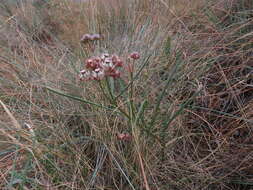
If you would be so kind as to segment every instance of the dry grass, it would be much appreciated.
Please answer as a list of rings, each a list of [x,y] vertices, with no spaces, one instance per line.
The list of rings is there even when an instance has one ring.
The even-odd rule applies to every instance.
[[[253,84],[253,40],[253,5],[250,0],[184,1],[169,1],[127,0],[89,1],[84,3],[57,0],[44,2],[22,3],[17,6],[7,1],[0,5],[0,163],[0,189],[115,189],[126,190],[131,189],[160,190],[175,189],[219,189],[244,190],[253,188],[252,150]],[[78,73],[84,66],[83,59],[105,52],[118,54],[126,62],[128,54],[136,50],[141,54],[141,58],[135,62],[136,79],[131,83],[131,75],[126,71],[122,74],[122,78],[99,84],[95,81],[79,82]],[[80,39],[84,33],[100,33],[103,39],[90,45],[81,44]],[[131,139],[121,140],[119,134],[130,134]],[[121,91],[128,83],[129,87],[126,91]]]

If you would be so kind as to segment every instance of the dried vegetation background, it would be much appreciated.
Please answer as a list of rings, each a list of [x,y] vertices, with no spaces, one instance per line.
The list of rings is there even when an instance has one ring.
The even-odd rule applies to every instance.
[[[99,189],[103,190],[118,189],[122,190],[135,189],[156,190],[199,189],[244,190],[253,189],[253,30],[253,0],[219,0],[211,1],[191,0],[173,1],[125,0],[88,1],[84,3],[61,0],[27,1],[16,1],[3,0],[0,5],[0,189]],[[133,130],[128,122],[122,117],[69,98],[52,93],[46,87],[57,89],[68,94],[84,98],[98,103],[107,104],[97,86],[92,83],[80,83],[77,72],[83,68],[83,61],[87,58],[105,51],[125,57],[129,52],[138,51],[142,57],[139,64],[148,63],[135,83],[134,101],[139,105],[144,100],[148,102],[139,125]],[[80,37],[86,33],[100,33],[103,39],[89,47],[80,43]],[[121,141],[116,135],[126,132],[134,138],[129,141]],[[156,121],[149,121],[157,111]],[[160,107],[156,109],[161,96]],[[121,98],[122,106],[126,103]],[[147,128],[144,123],[151,123]]]

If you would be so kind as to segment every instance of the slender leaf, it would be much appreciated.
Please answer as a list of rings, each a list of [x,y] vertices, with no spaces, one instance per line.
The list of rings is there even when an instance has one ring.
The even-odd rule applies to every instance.
[[[137,124],[139,120],[143,118],[143,114],[147,106],[147,100],[144,100],[141,104],[138,110],[135,122]]]
[[[75,100],[79,101],[83,103],[89,104],[97,107],[106,109],[112,111],[116,110],[114,109],[116,108],[111,108],[104,106],[100,104],[95,103],[81,98],[76,96],[70,95],[60,91],[53,89],[49,87],[45,87],[48,91],[49,89],[49,91],[62,96]]]
[[[176,64],[167,80],[166,81],[165,87],[164,87],[162,92],[159,96],[156,104],[155,107],[153,115],[151,117],[151,121],[149,127],[150,129],[153,126],[156,120],[157,116],[159,112],[158,113],[162,100],[166,94],[167,89],[171,83],[174,75],[177,73],[178,68],[179,64]]]

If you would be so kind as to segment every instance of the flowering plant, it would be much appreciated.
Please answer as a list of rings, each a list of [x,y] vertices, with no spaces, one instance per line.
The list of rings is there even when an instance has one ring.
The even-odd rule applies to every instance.
[[[84,61],[84,69],[80,70],[79,77],[80,81],[98,81],[102,91],[105,96],[114,107],[118,109],[120,113],[127,117],[129,119],[133,117],[133,111],[134,107],[133,98],[133,85],[132,81],[133,79],[134,65],[134,61],[140,58],[140,54],[138,52],[134,52],[129,55],[127,60],[123,61],[118,55],[114,54],[111,55],[107,53],[104,53],[99,56],[89,58]],[[125,69],[129,75],[131,83],[129,83],[130,89],[129,93],[130,103],[131,108],[129,113],[126,112],[125,109],[118,105],[117,97],[115,96],[110,84],[108,80],[110,78],[114,79],[121,78],[121,72]],[[101,85],[102,81],[106,81],[105,85]],[[131,138],[117,138],[123,140],[129,139]]]
[[[105,78],[107,76],[112,76],[110,77],[116,78],[120,77],[120,71],[117,69],[123,66],[123,61],[116,55],[112,55],[111,57],[108,53],[104,53],[99,57],[90,58],[85,61],[85,69],[81,70],[79,76],[80,80],[84,81],[91,80],[101,80]]]

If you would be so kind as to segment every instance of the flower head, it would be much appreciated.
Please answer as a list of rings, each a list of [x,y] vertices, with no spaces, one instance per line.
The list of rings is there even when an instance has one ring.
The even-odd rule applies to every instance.
[[[79,76],[80,80],[84,81],[92,79],[91,78],[91,72],[88,70],[81,70]]]
[[[92,34],[91,36],[91,40],[99,40],[101,38],[100,34]]]
[[[115,67],[122,67],[123,66],[123,62],[117,55],[113,55],[112,58],[112,62]]]
[[[101,56],[101,58],[103,61],[110,56],[109,55],[108,53],[103,53]]]
[[[92,72],[92,79],[97,80],[102,80],[104,78],[105,74],[104,70],[102,68],[98,68],[93,71]]]
[[[86,43],[86,42],[90,41],[91,37],[91,35],[89,34],[85,34],[81,37],[80,41],[84,43]]]
[[[120,72],[118,69],[118,68],[123,66],[123,62],[117,55],[113,55],[111,56],[107,53],[103,53],[100,57],[96,57],[90,58],[85,61],[85,70],[80,71],[80,79],[83,80],[101,80],[105,77],[107,76],[111,77],[116,78],[120,77]]]
[[[101,38],[100,34],[85,34],[81,37],[80,41],[84,43],[86,43],[92,41],[100,40]]]
[[[117,134],[117,136],[118,140],[125,141],[129,141],[133,138],[132,137],[129,133],[119,133],[121,134]]]
[[[110,70],[113,66],[112,61],[110,58],[105,58],[104,61],[101,62],[101,64],[105,71],[106,71]]]
[[[140,58],[140,54],[138,52],[134,52],[130,54],[130,58],[134,59],[135,60],[139,59]]]

